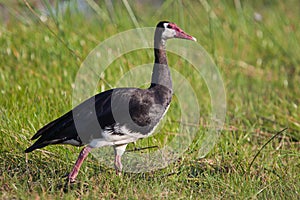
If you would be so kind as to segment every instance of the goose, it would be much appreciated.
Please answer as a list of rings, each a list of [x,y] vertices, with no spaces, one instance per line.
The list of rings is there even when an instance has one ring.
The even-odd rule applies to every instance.
[[[160,21],[156,26],[154,38],[154,54],[155,58],[150,87],[146,89],[134,88],[116,88],[99,93],[80,104],[62,116],[42,127],[30,140],[36,140],[34,144],[25,150],[25,154],[48,145],[61,144],[70,144],[76,146],[85,146],[81,151],[75,164],[68,176],[68,181],[73,183],[78,175],[80,167],[92,149],[107,146],[113,146],[115,155],[114,166],[118,176],[122,170],[121,158],[125,151],[128,144],[151,135],[169,108],[173,93],[172,86],[172,80],[167,61],[166,48],[166,40],[173,38],[177,38],[195,41],[197,40],[186,33],[174,23],[167,21]],[[92,125],[92,116],[96,116],[97,121],[101,128],[98,133],[94,133]],[[79,122],[82,127],[86,129],[86,135],[79,134],[75,121]]]

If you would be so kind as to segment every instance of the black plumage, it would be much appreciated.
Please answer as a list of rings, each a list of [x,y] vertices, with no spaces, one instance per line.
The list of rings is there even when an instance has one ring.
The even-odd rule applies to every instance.
[[[31,139],[37,141],[24,151],[27,153],[39,148],[54,144],[70,144],[78,146],[89,145],[82,150],[72,171],[69,176],[69,181],[74,181],[78,173],[81,164],[92,148],[110,145],[114,147],[116,156],[115,161],[116,172],[121,171],[122,167],[121,161],[121,157],[128,143],[136,141],[137,139],[146,137],[153,133],[155,128],[167,110],[171,101],[173,92],[171,75],[167,63],[167,59],[165,49],[165,43],[167,39],[174,38],[180,38],[194,40],[196,39],[190,36],[185,33],[173,23],[163,21],[157,24],[154,40],[154,50],[155,60],[152,77],[151,84],[148,89],[131,88],[119,88],[106,91],[98,94],[90,98],[59,118],[51,122],[39,130]]]

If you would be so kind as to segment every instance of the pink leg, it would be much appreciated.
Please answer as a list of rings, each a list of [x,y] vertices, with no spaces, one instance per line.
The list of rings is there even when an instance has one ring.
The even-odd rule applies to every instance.
[[[121,158],[126,149],[127,144],[123,144],[123,145],[114,146],[115,156],[115,162],[114,162],[116,173],[117,175],[121,175],[122,169],[122,167]]]
[[[83,148],[79,155],[77,160],[72,170],[68,176],[69,182],[74,182],[76,177],[77,177],[79,170],[83,162],[88,155],[92,148],[88,146],[84,147],[86,148]]]
[[[114,162],[116,173],[117,175],[121,175],[122,168],[121,157],[120,155],[115,155],[115,164]]]

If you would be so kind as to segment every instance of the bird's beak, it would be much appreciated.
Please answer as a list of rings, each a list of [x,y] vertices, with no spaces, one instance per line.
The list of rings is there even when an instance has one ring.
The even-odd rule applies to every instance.
[[[175,38],[187,39],[188,40],[196,41],[198,40],[194,37],[190,35],[189,35],[180,29],[179,32],[177,29],[176,33]]]

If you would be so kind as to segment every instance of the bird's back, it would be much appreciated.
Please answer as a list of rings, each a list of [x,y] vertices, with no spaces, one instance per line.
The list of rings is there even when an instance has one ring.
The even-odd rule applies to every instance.
[[[51,122],[39,130],[31,139],[38,139],[32,146],[25,150],[25,152],[30,152],[36,149],[52,144],[70,144],[78,146],[91,143],[93,140],[99,142],[100,146],[131,142],[149,135],[152,133],[167,109],[172,97],[172,92],[166,88],[159,85],[150,89],[127,88],[122,88],[106,91],[98,94],[90,98],[59,118]]]

